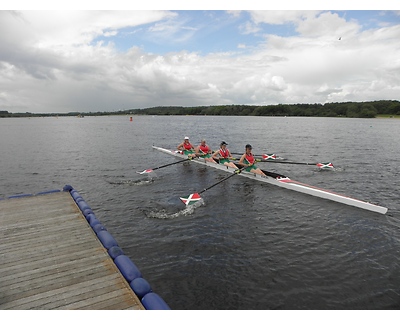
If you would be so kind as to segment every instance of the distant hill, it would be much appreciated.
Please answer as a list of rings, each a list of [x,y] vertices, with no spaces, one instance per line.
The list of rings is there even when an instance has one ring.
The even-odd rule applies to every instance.
[[[11,117],[37,117],[60,116],[74,116],[78,117],[89,116],[120,115],[128,114],[137,115],[224,115],[247,116],[294,116],[317,117],[337,117],[360,118],[374,118],[378,115],[387,115],[391,116],[400,115],[400,102],[396,100],[379,100],[381,101],[359,102],[340,102],[320,104],[289,104],[267,105],[226,105],[204,106],[185,107],[181,106],[161,106],[139,109],[134,109],[106,112],[80,112],[58,113],[10,113],[7,111],[0,111],[0,118]]]
[[[400,101],[382,100],[381,101],[361,102],[343,102],[320,104],[293,104],[263,105],[259,106],[255,105],[228,105],[206,106],[187,107],[177,106],[163,106],[141,109],[134,109],[128,111],[133,114],[154,115],[212,115],[261,116],[296,116],[319,117],[338,117],[361,118],[375,118],[378,114],[393,115],[400,115]]]

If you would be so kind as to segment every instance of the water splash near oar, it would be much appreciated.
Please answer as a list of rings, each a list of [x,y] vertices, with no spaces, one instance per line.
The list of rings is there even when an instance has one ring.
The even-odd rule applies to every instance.
[[[120,185],[138,186],[147,185],[152,183],[156,180],[157,176],[156,173],[152,173],[143,178],[144,179],[139,179],[131,180],[133,179],[114,181],[107,181],[111,184],[118,185]]]
[[[185,203],[186,207],[194,205],[203,200],[202,199],[200,195],[200,194],[212,188],[230,178],[236,175],[241,173],[246,167],[243,167],[240,169],[235,170],[232,174],[227,177],[224,178],[210,186],[197,193],[195,193],[191,194],[186,197],[180,197],[180,200]]]
[[[166,209],[164,209],[157,211],[152,211],[148,213],[146,213],[147,218],[166,219],[175,219],[181,217],[192,215],[195,211],[197,207],[198,208],[204,205],[205,204],[203,199],[200,199],[200,200],[193,204],[194,205],[187,206],[183,209],[175,213],[168,213]]]

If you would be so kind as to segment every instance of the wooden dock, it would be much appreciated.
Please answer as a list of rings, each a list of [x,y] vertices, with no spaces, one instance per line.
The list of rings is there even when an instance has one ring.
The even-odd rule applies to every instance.
[[[28,310],[33,309],[49,310],[54,309],[65,309],[69,310],[82,309],[98,310],[103,309],[130,309],[141,310],[145,309],[103,246],[68,192],[58,192],[46,194],[12,199],[0,200],[0,309]]]

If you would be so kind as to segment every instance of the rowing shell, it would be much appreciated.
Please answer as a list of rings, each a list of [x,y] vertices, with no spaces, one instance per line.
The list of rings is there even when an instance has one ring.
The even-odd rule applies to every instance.
[[[244,171],[239,175],[255,180],[256,180],[303,193],[341,203],[352,206],[384,214],[387,212],[387,208],[370,203],[327,190],[309,185],[293,180],[286,176],[279,174],[262,170],[267,176],[264,176]],[[233,173],[234,169],[222,164],[218,164],[205,161],[203,158],[196,158],[191,161],[204,165],[228,172]],[[176,150],[171,150],[160,147],[153,146],[154,149],[179,158],[185,159],[187,156]]]

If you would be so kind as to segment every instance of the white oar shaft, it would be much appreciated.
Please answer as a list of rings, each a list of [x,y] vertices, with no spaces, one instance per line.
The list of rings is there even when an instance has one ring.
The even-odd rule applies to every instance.
[[[245,168],[244,166],[243,168],[235,170],[234,173],[226,177],[210,186],[197,193],[191,194],[187,197],[180,197],[180,200],[185,203],[186,206],[190,205],[200,200],[201,200],[200,194],[212,188],[230,178],[242,172]]]
[[[187,157],[189,158],[185,159],[175,162],[159,166],[151,169],[147,169],[141,172],[136,172],[140,174],[149,173],[155,170],[170,166],[176,164],[184,162],[190,160],[192,160],[192,157]]]

